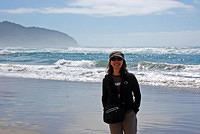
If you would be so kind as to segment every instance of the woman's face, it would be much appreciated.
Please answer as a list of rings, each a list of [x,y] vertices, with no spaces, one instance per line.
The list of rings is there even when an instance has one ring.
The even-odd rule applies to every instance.
[[[116,57],[112,57],[110,61],[110,63],[114,70],[120,70],[123,64],[123,59],[120,57],[114,56]]]

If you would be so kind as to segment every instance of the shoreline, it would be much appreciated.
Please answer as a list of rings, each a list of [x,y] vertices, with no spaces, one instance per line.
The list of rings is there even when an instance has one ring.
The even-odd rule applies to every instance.
[[[22,79],[27,80],[25,79],[30,80],[34,80],[49,81],[61,82],[74,83],[84,83],[88,84],[92,83],[97,84],[101,84],[102,82],[85,81],[79,81],[59,80],[49,79],[45,79],[29,78],[18,77],[14,77],[10,76],[12,77],[6,76],[0,76],[0,79],[5,79],[3,78],[8,79],[17,79],[21,80],[19,79],[24,80]],[[187,91],[191,92],[195,90],[195,92],[200,93],[200,89],[198,92],[198,88],[186,87],[180,87],[166,86],[158,85],[154,85],[140,84],[139,82],[141,88],[142,87],[147,87],[151,88],[152,87],[159,88],[163,88],[172,89],[180,91],[184,91],[188,92]]]
[[[75,82],[69,81],[49,80],[26,78],[0,77],[0,122],[0,133],[12,134],[14,132],[21,134],[87,134],[89,133],[94,134],[103,133],[108,134],[109,130],[108,126],[102,120],[101,88],[101,82]],[[200,94],[197,94],[189,89],[176,88],[140,85],[142,96],[142,100],[140,110],[137,115],[138,119],[138,134],[148,133],[149,134],[166,134],[170,133],[177,134],[199,134],[200,119],[196,118],[200,110],[199,98]]]

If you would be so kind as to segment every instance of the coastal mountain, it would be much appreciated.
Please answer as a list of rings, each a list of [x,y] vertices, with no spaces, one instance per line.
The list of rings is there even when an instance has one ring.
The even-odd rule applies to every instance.
[[[59,48],[70,47],[74,47],[78,46],[78,45],[77,41],[68,35],[64,33],[58,31],[46,29],[45,28],[33,27],[25,27],[21,25],[13,23],[6,21],[2,21],[4,22],[0,22],[0,48],[3,47],[23,47],[42,48],[46,47],[53,48]]]

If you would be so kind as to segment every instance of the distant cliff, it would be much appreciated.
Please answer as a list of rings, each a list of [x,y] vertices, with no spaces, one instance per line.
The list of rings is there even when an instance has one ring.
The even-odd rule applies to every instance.
[[[0,48],[3,47],[31,47],[35,48],[35,47],[39,48],[50,47],[57,48],[62,47],[74,47],[78,46],[77,41],[73,39],[73,38],[66,34],[58,31],[46,29],[45,28],[33,27],[25,27],[21,25],[13,23],[6,21],[2,21],[4,22],[0,22]]]

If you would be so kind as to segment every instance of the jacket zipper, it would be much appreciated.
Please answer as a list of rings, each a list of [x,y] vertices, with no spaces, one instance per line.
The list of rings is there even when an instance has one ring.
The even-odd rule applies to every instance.
[[[106,111],[107,114],[111,112],[113,112],[119,109],[119,107],[114,107],[112,108],[111,108],[107,110]]]

